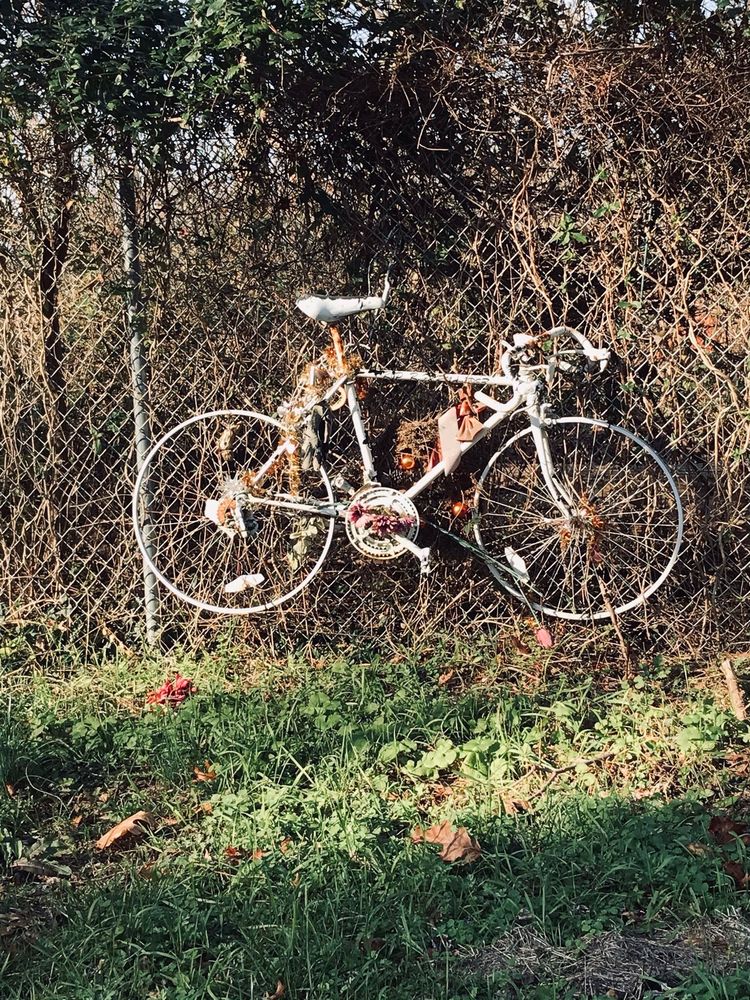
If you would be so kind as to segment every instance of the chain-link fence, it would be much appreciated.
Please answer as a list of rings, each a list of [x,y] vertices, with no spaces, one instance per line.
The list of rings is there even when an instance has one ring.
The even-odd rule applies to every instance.
[[[135,176],[145,300],[149,414],[154,435],[196,411],[241,406],[271,413],[290,392],[305,362],[321,352],[323,333],[292,307],[298,294],[376,294],[391,260],[395,290],[388,310],[351,321],[344,334],[368,364],[443,371],[495,369],[502,338],[567,322],[617,354],[606,376],[562,386],[554,401],[558,408],[606,416],[652,440],[671,465],[685,498],[686,538],[682,558],[667,585],[623,625],[655,650],[706,651],[741,647],[748,619],[750,344],[750,79],[736,50],[597,45],[583,42],[549,53],[540,39],[520,41],[499,16],[492,31],[451,44],[408,33],[387,63],[364,45],[359,74],[322,89],[290,94],[262,114],[262,141],[185,133],[170,167],[138,168]],[[135,644],[144,631],[142,567],[130,522],[130,495],[135,474],[132,374],[116,169],[82,149],[60,146],[42,123],[20,136],[31,171],[4,178],[2,210],[2,596],[9,625],[45,624],[90,649],[109,643]],[[438,630],[465,636],[524,616],[462,550],[442,542],[436,571],[424,579],[412,557],[386,564],[369,564],[338,537],[332,556],[308,589],[280,611],[231,622],[194,612],[161,591],[160,628],[178,641],[205,642],[224,635],[282,645],[319,639],[419,637]],[[365,403],[378,469],[398,478],[396,439],[401,422],[445,409],[451,397],[373,385]],[[344,423],[334,429],[330,471],[356,478],[356,444]],[[439,520],[470,480],[441,481],[427,498],[426,510]],[[591,627],[568,626],[578,643],[595,643]]]

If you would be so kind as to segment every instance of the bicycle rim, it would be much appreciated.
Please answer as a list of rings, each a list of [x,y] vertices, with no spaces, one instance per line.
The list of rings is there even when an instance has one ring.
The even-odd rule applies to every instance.
[[[151,449],[137,477],[132,497],[132,511],[137,541],[146,564],[164,587],[181,600],[201,610],[224,615],[245,615],[274,609],[298,595],[319,571],[331,547],[335,519],[273,506],[263,498],[333,506],[333,492],[325,470],[293,474],[286,458],[278,462],[264,477],[262,490],[247,491],[244,486],[273,454],[284,429],[279,420],[248,410],[222,410],[196,415],[169,430]],[[226,587],[237,586],[236,592],[228,593]],[[239,507],[243,532],[235,509]]]
[[[566,620],[604,620],[610,617],[610,607],[618,616],[641,605],[665,582],[678,557],[683,535],[683,510],[675,481],[664,461],[650,445],[630,431],[602,421],[575,416],[550,420],[547,431],[556,476],[577,502],[573,520],[563,517],[545,486],[529,427],[510,438],[490,460],[480,478],[475,496],[478,517],[474,534],[480,547],[497,561],[506,561],[505,546],[509,546],[525,561],[532,584],[543,597],[529,601],[536,611]],[[506,591],[521,598],[519,586],[490,565],[490,570]]]

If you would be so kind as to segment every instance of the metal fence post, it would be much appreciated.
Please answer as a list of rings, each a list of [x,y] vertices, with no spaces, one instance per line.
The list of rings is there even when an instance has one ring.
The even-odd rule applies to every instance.
[[[151,436],[148,403],[148,365],[145,343],[145,315],[134,180],[134,166],[132,149],[128,146],[120,162],[119,173],[119,194],[122,217],[122,243],[126,293],[126,321],[129,338],[131,379],[137,471],[140,472],[151,446]],[[156,577],[145,561],[143,569],[146,636],[149,645],[157,645],[159,637],[158,614],[158,593]],[[152,544],[148,510],[151,505],[151,490],[148,477],[144,485],[145,510],[143,514],[143,535],[147,550],[151,551]]]

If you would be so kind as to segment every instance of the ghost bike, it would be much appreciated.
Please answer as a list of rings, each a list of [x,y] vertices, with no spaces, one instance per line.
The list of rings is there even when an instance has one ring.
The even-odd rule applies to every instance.
[[[414,556],[425,574],[431,569],[430,547],[420,544],[419,497],[477,444],[511,421],[520,423],[498,446],[476,480],[470,503],[470,526],[461,543],[480,558],[503,589],[541,613],[568,620],[603,620],[638,607],[664,583],[678,559],[683,533],[683,509],[673,474],[653,447],[630,430],[587,416],[556,416],[543,400],[545,387],[559,372],[581,362],[600,372],[608,365],[609,350],[596,347],[578,331],[561,325],[538,337],[516,335],[504,345],[498,374],[455,373],[447,374],[369,368],[345,348],[338,325],[342,318],[385,306],[390,287],[382,295],[362,298],[308,298],[297,301],[299,309],[330,331],[330,346],[305,372],[294,393],[273,416],[242,409],[212,411],[191,417],[165,433],[151,449],[138,473],[131,504],[138,543],[147,565],[166,588],[188,604],[213,613],[242,615],[267,611],[297,597],[320,571],[333,543],[336,523],[343,523],[349,542],[362,556],[378,561]],[[453,442],[455,454],[441,457],[407,489],[399,490],[381,482],[374,464],[360,398],[363,387],[378,381],[462,387],[474,415],[471,435]],[[361,463],[361,482],[354,487],[329,478],[317,446],[316,422],[331,408],[347,408]],[[498,389],[510,394],[502,402],[493,395]]]

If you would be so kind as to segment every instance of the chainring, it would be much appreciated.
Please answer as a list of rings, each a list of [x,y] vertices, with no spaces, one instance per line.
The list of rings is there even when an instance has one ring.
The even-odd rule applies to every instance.
[[[358,504],[370,511],[385,511],[404,519],[409,519],[410,524],[398,532],[413,543],[419,532],[419,514],[412,500],[399,491],[385,486],[371,485],[363,488],[354,495],[345,516],[346,531],[350,542],[357,551],[374,560],[388,560],[396,558],[404,554],[408,550],[396,534],[382,536],[373,532],[367,525],[358,525],[350,516],[351,508]]]

